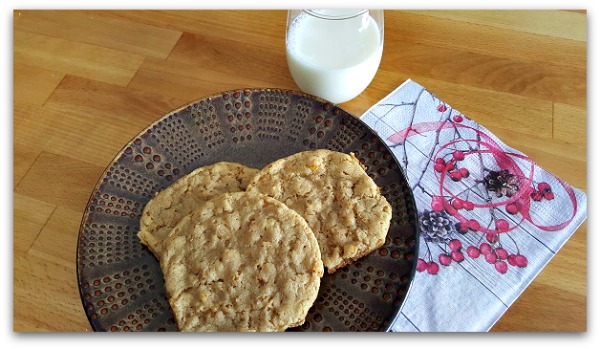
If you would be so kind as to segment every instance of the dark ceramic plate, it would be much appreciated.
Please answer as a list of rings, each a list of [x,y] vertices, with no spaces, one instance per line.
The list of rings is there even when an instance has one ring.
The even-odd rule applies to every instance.
[[[140,243],[136,235],[142,210],[154,193],[170,185],[173,181],[198,167],[221,161],[231,161],[258,168],[280,158],[305,150],[321,148],[356,154],[393,208],[393,218],[384,246],[369,255],[331,275],[323,276],[319,294],[304,323],[290,331],[387,331],[403,304],[414,275],[418,245],[415,202],[404,175],[391,151],[362,121],[327,101],[298,92],[273,89],[246,89],[226,92],[199,100],[169,114],[150,125],[120,151],[101,177],[87,205],[80,228],[77,251],[78,284],[85,312],[95,331],[177,331],[165,294],[164,283],[159,264],[150,251]]]

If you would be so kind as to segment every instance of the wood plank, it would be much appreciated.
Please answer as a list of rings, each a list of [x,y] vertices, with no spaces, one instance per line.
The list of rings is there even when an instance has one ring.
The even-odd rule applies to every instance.
[[[187,101],[157,94],[154,94],[72,76],[66,76],[44,105],[46,108],[61,112],[66,111],[72,114],[91,118],[93,120],[98,119],[108,123],[112,123],[124,130],[129,134],[135,135],[149,124],[175,109],[185,104]]]
[[[69,112],[52,110],[45,107],[25,108],[17,103],[15,110],[15,116],[20,122],[14,126],[14,136],[15,159],[21,162],[18,173],[15,173],[15,182],[23,177],[26,171],[32,163],[31,156],[35,156],[44,151],[103,166],[107,165],[124,145],[130,141],[140,130],[141,126],[137,127],[125,128],[118,124],[100,117],[93,117],[86,115],[73,114]]]
[[[74,42],[68,40],[37,34],[24,32],[18,29],[14,29],[14,61],[20,64],[37,67],[48,70],[73,75],[123,86],[127,85],[143,61],[143,56],[136,55],[116,50],[93,45]]]
[[[525,33],[512,30],[464,22],[458,22],[448,19],[438,18],[408,11],[402,11],[394,16],[388,16],[389,20],[385,22],[386,27],[393,27],[394,31],[386,32],[385,42],[389,45],[397,45],[401,48],[403,42],[417,43],[446,48],[460,49],[469,52],[492,55],[499,57],[546,64],[554,64],[579,69],[585,69],[587,47],[586,43],[582,42],[543,35]]]
[[[76,250],[78,243],[78,235],[83,213],[80,211],[76,211],[59,206],[53,212],[29,249],[28,254],[36,256],[42,259],[50,261],[68,268],[72,268],[77,265],[76,253],[65,254],[63,250],[66,246],[70,246],[72,251]]]
[[[68,267],[31,255],[25,257],[15,256],[13,270],[13,312],[14,316],[13,331],[20,332],[75,332],[90,331],[91,327],[85,315],[78,291],[75,266]]]
[[[39,67],[27,65],[15,61],[13,65],[14,86],[13,91],[13,103],[25,103],[40,106],[44,103],[66,74],[44,69]]]
[[[13,197],[13,228],[14,232],[13,245],[13,251],[15,256],[24,256],[29,250],[37,238],[43,228],[56,208],[56,206],[31,197],[15,193]]]
[[[578,41],[587,42],[587,20],[585,11],[581,12],[563,11],[535,10],[521,10],[517,11],[511,10],[500,10],[496,11],[482,10],[439,10],[435,11],[411,11],[417,14],[463,22],[512,30],[522,32],[557,37]],[[560,23],[567,23],[570,25],[561,25],[561,29],[557,31],[556,26]]]
[[[24,149],[18,147],[13,145],[13,191],[25,175],[40,153],[39,151],[35,151]]]
[[[204,34],[198,34],[184,33],[169,56],[167,60],[201,67],[230,75],[232,79],[243,78],[249,79],[266,80],[271,81],[271,87],[291,86],[293,80],[287,67],[285,49],[271,49],[243,42],[236,39],[225,39],[217,38]]]
[[[566,292],[535,283],[532,283],[524,292],[513,304],[493,327],[491,332],[514,332],[517,328],[519,332],[585,332],[587,327],[586,308],[587,301],[586,297],[570,292]],[[556,300],[553,302],[541,302],[538,300],[546,300],[551,299]],[[531,321],[533,316],[537,319],[545,319],[542,321]],[[557,307],[555,303],[560,303],[564,307]]]
[[[19,30],[31,33],[40,34],[73,42],[103,47],[131,53],[142,56],[161,58],[166,58],[181,35],[180,31],[162,28],[141,23],[137,23],[125,20],[103,16],[101,12],[94,11],[86,12],[58,10],[14,10],[14,21]]]
[[[554,103],[554,113],[553,134],[553,138],[567,142],[585,145],[587,144],[587,109],[561,103]]]
[[[205,96],[216,94],[227,90],[255,87],[272,87],[272,82],[259,76],[238,76],[234,77],[230,74],[216,71],[205,67],[171,61],[167,61],[148,58],[144,62],[128,87],[141,91],[164,95],[189,101],[193,101]],[[288,88],[295,88],[290,78]]]
[[[552,260],[552,264],[547,266],[538,276],[535,281],[538,285],[545,285],[549,287],[573,293],[582,296],[587,297],[587,278],[586,276],[587,264],[583,262],[583,268],[581,261],[588,261],[587,254],[587,224],[585,221],[581,226],[568,241],[569,248],[562,248]],[[560,279],[555,275],[561,275]]]
[[[15,193],[30,197],[50,204],[82,212],[84,209],[96,183],[106,166],[106,164],[100,165],[93,164],[46,152],[42,152],[15,190]]]
[[[287,11],[283,10],[212,10],[168,10],[152,11],[148,10],[128,11],[113,10],[107,11],[93,11],[93,13],[106,17],[111,17],[128,20],[135,23],[140,23],[193,34],[203,34],[210,33],[211,37],[229,40],[235,39],[241,42],[251,43],[260,47],[280,50],[286,46],[283,39],[286,28]],[[281,40],[272,40],[273,36],[281,37]]]
[[[490,90],[550,101],[555,101],[585,107],[587,86],[585,69],[574,69],[555,64],[542,64],[501,57],[496,55],[467,52],[463,50],[404,42],[396,44],[402,45],[402,50],[384,50],[381,66],[382,70],[397,70],[414,77],[423,77],[465,85],[474,86]]]

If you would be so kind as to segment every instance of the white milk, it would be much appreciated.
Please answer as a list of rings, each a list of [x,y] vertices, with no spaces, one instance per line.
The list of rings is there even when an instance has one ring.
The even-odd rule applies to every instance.
[[[290,71],[295,82],[302,91],[324,98],[334,103],[342,103],[355,97],[367,87],[375,75],[381,59],[383,47],[382,33],[375,21],[368,13],[353,18],[342,20],[328,20],[314,17],[306,13],[301,13],[290,25],[287,38],[287,59]],[[322,10],[318,12],[336,15],[337,10]]]

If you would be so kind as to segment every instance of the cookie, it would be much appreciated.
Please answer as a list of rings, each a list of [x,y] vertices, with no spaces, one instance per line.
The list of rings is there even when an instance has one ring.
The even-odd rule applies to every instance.
[[[156,194],[145,206],[140,222],[140,229],[137,235],[142,243],[147,246],[159,260],[162,252],[162,243],[181,218],[190,213],[200,205],[206,201],[224,193],[244,191],[249,181],[259,170],[247,167],[237,163],[225,162],[220,162],[209,166],[201,167],[180,178],[168,187]]]
[[[168,299],[179,330],[184,331],[279,331],[302,324],[317,295],[324,270],[317,241],[309,226],[301,216],[278,201],[258,193],[239,192],[226,194],[208,201],[179,222],[165,241],[163,254],[160,262],[164,277]]]
[[[352,155],[322,149],[317,150],[301,152],[276,161],[263,168],[249,183],[247,191],[261,193],[277,199],[300,214],[308,223],[315,234],[319,244],[323,261],[328,273],[332,273],[338,269],[382,246],[388,231],[392,214],[391,206],[381,194],[377,185],[367,174],[358,160]]]

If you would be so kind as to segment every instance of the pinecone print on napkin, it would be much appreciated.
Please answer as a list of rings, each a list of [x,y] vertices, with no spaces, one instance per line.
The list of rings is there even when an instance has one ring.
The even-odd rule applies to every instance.
[[[531,159],[519,152],[509,149],[481,126],[442,101],[426,89],[420,86],[413,100],[403,100],[396,103],[383,103],[378,105],[382,113],[371,121],[371,126],[383,136],[401,161],[415,195],[429,201],[419,211],[419,225],[422,244],[417,271],[437,274],[440,270],[439,265],[447,267],[463,262],[466,257],[486,263],[501,274],[507,273],[510,267],[527,267],[528,260],[514,235],[536,228],[541,231],[549,232],[562,229],[572,221],[578,209],[573,189],[567,184],[538,167]],[[554,200],[556,194],[565,200],[566,206],[562,207],[557,222],[549,223],[538,221],[540,213],[550,209],[549,202]],[[398,120],[390,119],[394,113],[406,123],[401,128]]]
[[[586,195],[541,168],[521,152],[508,146],[484,127],[453,108],[419,84],[409,80],[366,112],[360,118],[384,139],[402,166],[412,190],[418,212],[419,254],[411,290],[401,311],[394,320],[393,331],[486,331],[491,327],[565,243],[587,217]],[[456,311],[467,307],[470,311]]]

